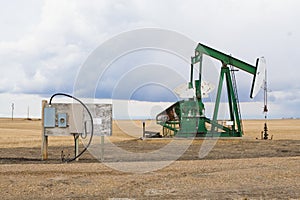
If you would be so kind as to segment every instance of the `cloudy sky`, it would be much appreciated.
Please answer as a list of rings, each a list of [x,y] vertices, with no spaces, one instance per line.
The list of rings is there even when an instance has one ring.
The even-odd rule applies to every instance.
[[[294,0],[248,0],[244,1],[232,0],[219,1],[215,0],[189,0],[185,1],[169,0],[162,1],[150,0],[79,1],[31,0],[23,1],[19,0],[0,0],[0,65],[1,69],[0,78],[0,117],[10,116],[12,103],[15,103],[15,111],[18,116],[26,116],[28,106],[35,117],[39,115],[40,99],[47,98],[56,92],[74,93],[74,86],[81,68],[92,52],[103,43],[121,33],[141,28],[153,27],[178,32],[194,41],[203,43],[254,65],[257,57],[263,56],[267,59],[270,109],[269,116],[273,118],[290,117],[300,117],[300,83],[299,79],[300,69],[297,65],[297,61],[300,54],[299,48],[300,42],[300,14],[299,10],[300,1]],[[249,94],[252,77],[248,74],[240,71],[236,73],[240,98],[242,102],[242,115],[247,118],[259,118],[262,113],[262,94],[260,93],[254,100],[250,100]],[[136,54],[129,55],[114,63],[115,69],[126,64],[130,66],[145,65],[151,64],[150,57],[156,63],[155,67],[168,65],[161,60],[170,61],[172,66],[176,61],[180,66],[186,63],[162,52],[159,59],[156,52],[144,51],[142,55]],[[172,101],[177,100],[170,88],[163,88],[157,84],[152,86],[148,84],[131,92],[130,99],[156,101]],[[100,98],[112,98],[113,94],[101,89],[98,85],[95,97]],[[107,71],[107,75],[111,75],[104,78],[107,82],[120,79],[123,75]],[[144,79],[143,70],[135,70],[133,74]],[[188,79],[189,67],[182,71],[184,77]],[[133,70],[129,68],[122,68],[124,74],[126,70]],[[116,97],[128,99],[127,95]],[[178,49],[183,48],[178,42]],[[176,71],[181,72],[182,67]]]

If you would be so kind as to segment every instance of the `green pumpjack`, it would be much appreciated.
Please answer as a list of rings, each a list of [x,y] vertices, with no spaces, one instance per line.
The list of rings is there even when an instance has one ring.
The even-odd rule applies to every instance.
[[[254,83],[257,66],[256,67],[219,51],[199,43],[195,50],[195,55],[191,59],[191,66],[190,81],[187,87],[195,89],[195,97],[187,100],[182,100],[175,103],[165,110],[160,113],[156,116],[156,122],[163,127],[162,133],[164,137],[172,136],[181,137],[242,137],[243,133],[242,123],[236,84],[233,66],[241,70],[254,75],[253,81]],[[221,67],[219,80],[213,115],[212,119],[205,117],[205,109],[202,97],[201,86],[202,65],[203,55],[205,55],[221,61]],[[229,111],[229,116],[228,123],[224,125],[224,121],[218,120],[218,116],[222,90],[224,80],[227,87],[227,92]],[[194,65],[199,63],[199,79],[194,82],[193,79]]]

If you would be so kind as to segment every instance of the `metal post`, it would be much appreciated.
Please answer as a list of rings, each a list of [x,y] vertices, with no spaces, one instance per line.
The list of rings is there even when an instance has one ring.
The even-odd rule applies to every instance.
[[[79,153],[79,134],[75,134],[74,136],[75,150],[75,156],[76,158]],[[74,159],[77,161],[79,161],[79,158]]]
[[[12,108],[12,118],[11,118],[13,121],[14,108],[14,104],[13,102],[11,106]]]
[[[191,75],[190,73],[190,78],[189,87],[188,85],[189,89],[192,88],[193,88],[193,72],[194,68],[192,63],[191,65],[191,73],[190,71]]]
[[[104,160],[104,137],[105,136],[101,135],[101,153],[100,158],[102,163]]]
[[[264,127],[264,139],[268,139],[268,135],[267,120],[267,114],[268,110],[267,103],[267,96],[268,98],[267,91],[268,93],[267,84],[267,72],[265,69],[265,73],[264,88],[264,107],[263,111],[265,116],[264,115],[265,120]]]
[[[198,78],[199,82],[198,88],[196,88],[196,92],[198,89],[199,95],[198,93],[199,97],[197,96],[198,101],[200,99],[202,102],[202,93],[201,89],[202,77],[202,56],[203,58],[202,54],[200,54],[199,65],[199,80]]]
[[[30,119],[29,116],[29,105],[27,108],[27,119],[29,120]]]
[[[222,66],[220,74],[219,83],[218,87],[216,100],[214,110],[213,118],[212,123],[213,121],[211,128],[211,132],[214,133],[215,131],[216,126],[213,124],[218,122],[217,121],[217,120],[219,108],[221,96],[222,89],[224,76],[225,70],[224,66],[223,68]]]
[[[145,121],[143,121],[143,138],[145,138]]]

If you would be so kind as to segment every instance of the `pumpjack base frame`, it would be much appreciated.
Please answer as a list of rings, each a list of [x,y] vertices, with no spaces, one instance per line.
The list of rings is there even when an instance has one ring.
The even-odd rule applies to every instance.
[[[215,127],[223,130],[223,132],[221,131],[215,131],[197,132],[187,132],[183,131],[179,128],[177,128],[181,125],[179,121],[173,121],[157,123],[160,124],[163,128],[163,135],[164,137],[168,136],[185,138],[190,137],[200,137],[198,138],[205,137],[242,137],[242,133],[235,130],[231,130],[231,129],[215,122],[214,123],[209,119],[205,117],[200,117],[202,118],[208,123],[210,124],[214,124]]]
[[[188,101],[180,101],[176,103],[169,107],[166,111],[161,113],[161,116],[167,116],[168,120],[164,120],[164,118],[157,117],[157,123],[163,127],[162,134],[163,137],[224,137],[242,137],[243,133],[238,130],[233,121],[231,125],[224,126],[220,122],[216,120],[212,120],[204,116],[199,115],[198,112],[189,112],[195,110],[194,103],[196,106],[197,102],[193,100]],[[177,115],[175,118],[173,115],[175,112]]]

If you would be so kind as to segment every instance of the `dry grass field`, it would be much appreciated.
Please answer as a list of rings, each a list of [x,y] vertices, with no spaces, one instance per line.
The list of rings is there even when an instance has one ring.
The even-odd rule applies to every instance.
[[[273,140],[259,140],[264,121],[256,120],[247,120],[243,122],[245,134],[242,139],[221,139],[217,140],[189,139],[155,139],[139,140],[142,133],[142,121],[113,121],[113,136],[105,139],[104,162],[100,162],[92,156],[90,152],[85,152],[78,162],[66,163],[61,162],[61,150],[72,155],[73,151],[73,137],[49,137],[49,159],[41,162],[41,121],[37,120],[13,119],[0,119],[0,183],[1,199],[300,199],[300,120],[272,120],[268,121],[269,134],[273,136]],[[188,144],[186,150],[176,161],[169,152],[163,151],[164,147],[171,145],[173,149],[180,151],[181,147]],[[199,152],[206,143],[213,144],[212,148],[205,157],[199,159]],[[159,131],[160,127],[156,126],[153,121],[146,121],[147,130],[154,131]],[[120,149],[134,154],[124,154],[116,152],[109,144],[113,144]],[[156,155],[148,159],[144,156],[148,153]],[[153,169],[143,173],[143,169]],[[131,172],[126,172],[131,168]]]

